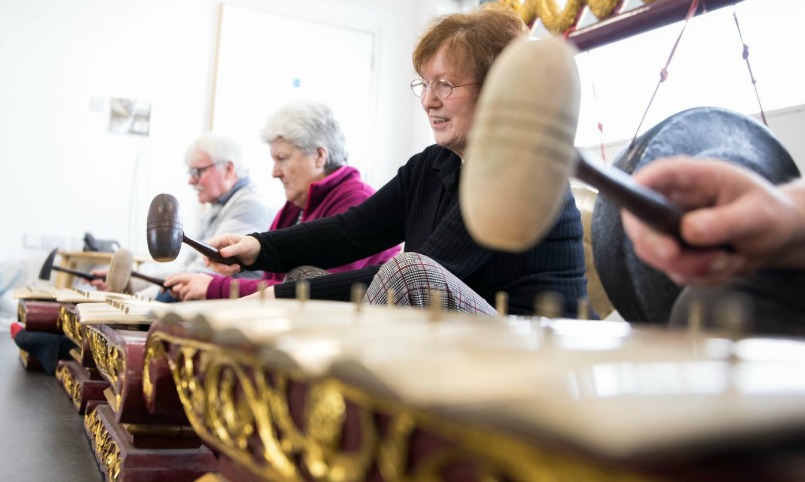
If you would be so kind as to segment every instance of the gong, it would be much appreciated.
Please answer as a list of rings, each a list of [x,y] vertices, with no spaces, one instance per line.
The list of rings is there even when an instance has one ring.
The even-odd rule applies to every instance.
[[[711,107],[699,107],[682,111],[667,118],[637,138],[631,147],[620,152],[612,165],[630,174],[659,158],[682,155],[698,158],[719,158],[747,168],[776,184],[783,183],[800,176],[799,170],[788,152],[767,127],[750,117],[724,109]],[[619,207],[602,193],[596,199],[592,225],[593,251],[596,269],[607,294],[616,309],[626,321],[667,324],[673,304],[682,289],[666,276],[636,258],[631,242],[622,227]]]

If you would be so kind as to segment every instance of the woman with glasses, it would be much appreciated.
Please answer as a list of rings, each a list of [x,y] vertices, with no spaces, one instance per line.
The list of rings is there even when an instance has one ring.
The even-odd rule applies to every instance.
[[[296,101],[283,106],[273,113],[263,128],[262,139],[268,144],[273,162],[272,176],[282,183],[287,201],[275,218],[269,229],[271,231],[338,214],[368,198],[375,190],[361,180],[359,170],[347,165],[348,156],[344,134],[331,109],[323,103],[310,101]],[[174,296],[185,301],[192,300],[229,298],[233,279],[227,276],[214,276],[204,273],[179,273],[167,277],[165,282]],[[399,253],[399,246],[393,246],[357,260],[329,269],[333,273],[355,270],[383,263]],[[238,294],[242,296],[257,292],[258,280],[238,280]],[[281,283],[286,277],[285,272],[265,272],[263,279],[269,286]],[[326,274],[326,271],[303,268],[290,273],[291,279],[302,271],[306,278],[316,274]]]
[[[575,317],[577,300],[586,296],[585,268],[580,217],[569,189],[562,214],[542,243],[523,253],[506,253],[481,247],[469,235],[460,214],[458,190],[459,175],[478,97],[487,73],[495,58],[512,40],[529,34],[526,26],[514,12],[488,3],[475,11],[438,18],[418,44],[413,55],[414,68],[420,77],[410,84],[428,118],[436,143],[411,158],[386,185],[361,205],[338,216],[282,230],[245,236],[227,235],[210,240],[227,257],[237,257],[247,269],[286,271],[300,265],[334,266],[404,241],[406,252],[383,264],[350,272],[316,278],[310,281],[310,295],[314,298],[349,300],[352,283],[369,285],[364,300],[376,304],[387,304],[387,294],[392,287],[397,305],[425,306],[433,290],[439,290],[442,305],[454,310],[492,315],[497,291],[508,292],[508,311],[515,314],[532,314],[535,297],[542,292],[557,292],[564,297],[563,314]],[[294,297],[294,286],[288,283],[267,289],[265,296]],[[240,268],[214,264],[216,271],[235,274]]]

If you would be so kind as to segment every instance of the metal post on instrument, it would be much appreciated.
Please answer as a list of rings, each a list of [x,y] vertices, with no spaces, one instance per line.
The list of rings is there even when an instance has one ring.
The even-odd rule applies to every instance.
[[[435,289],[431,289],[428,296],[430,317],[430,322],[436,322],[441,321],[443,317],[442,302],[442,291]]]
[[[590,304],[588,299],[583,297],[578,299],[577,304],[577,318],[580,320],[590,320]]]
[[[508,313],[508,293],[501,291],[496,293],[496,303],[495,307],[497,312],[500,317],[505,317]]]
[[[356,308],[356,313],[360,313],[361,311],[364,296],[366,292],[366,285],[362,283],[354,283],[351,288],[351,299]]]
[[[562,299],[561,295],[554,291],[545,291],[538,294],[535,298],[534,311],[535,315],[550,319],[558,318],[561,313]]]
[[[230,283],[229,296],[230,299],[237,299],[240,297],[239,282],[237,279],[233,279]]]
[[[310,286],[309,281],[305,280],[301,280],[296,283],[295,288],[296,294],[296,298],[301,304],[310,299]]]

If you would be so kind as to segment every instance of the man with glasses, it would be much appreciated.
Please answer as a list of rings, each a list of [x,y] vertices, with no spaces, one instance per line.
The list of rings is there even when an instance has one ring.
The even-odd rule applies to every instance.
[[[256,185],[250,180],[248,168],[243,161],[240,145],[228,138],[214,133],[206,133],[194,141],[187,149],[185,159],[188,170],[188,183],[195,189],[199,203],[206,204],[200,224],[200,230],[195,237],[204,241],[221,233],[234,232],[244,234],[263,231],[273,218],[273,213],[257,190]],[[204,264],[203,257],[193,250],[186,250],[188,254],[181,269],[183,271],[210,271]],[[261,273],[250,273],[245,277],[259,277]]]
[[[210,132],[204,134],[191,143],[185,153],[185,163],[187,167],[188,182],[196,191],[199,202],[205,205],[200,223],[200,231],[194,234],[196,239],[205,240],[220,234],[233,232],[243,234],[263,231],[275,215],[265,202],[249,176],[249,170],[242,158],[241,147],[234,141],[226,137]],[[184,256],[176,267],[176,272],[213,272],[204,265],[203,257],[194,250],[181,250]],[[241,273],[237,277],[246,278],[261,278],[262,271]],[[157,300],[169,302],[175,301],[168,291],[157,295]],[[96,280],[90,283],[100,289],[106,289],[104,280]],[[93,270],[97,274],[106,274],[106,270]],[[135,286],[135,290],[149,288],[144,285],[139,287]]]

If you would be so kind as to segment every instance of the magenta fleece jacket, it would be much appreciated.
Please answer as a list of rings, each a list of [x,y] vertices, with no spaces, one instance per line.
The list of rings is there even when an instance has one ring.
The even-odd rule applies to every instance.
[[[320,181],[310,185],[306,206],[303,210],[289,202],[280,210],[271,225],[269,231],[294,226],[302,210],[301,222],[324,218],[345,212],[348,208],[360,204],[374,193],[374,189],[361,180],[358,170],[350,166],[343,166]],[[331,274],[361,269],[365,267],[382,264],[400,252],[400,247],[396,246],[371,256],[342,266],[328,269]],[[229,298],[231,278],[213,274],[213,278],[208,286],[206,295],[207,299]],[[238,279],[240,297],[257,292],[259,279]],[[263,279],[269,286],[281,283],[286,273],[265,272]]]

